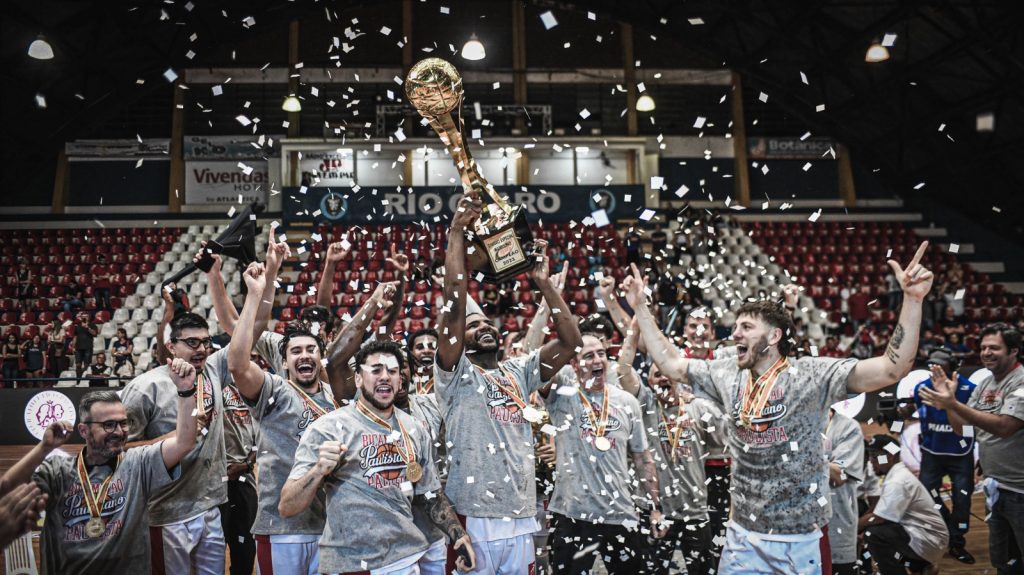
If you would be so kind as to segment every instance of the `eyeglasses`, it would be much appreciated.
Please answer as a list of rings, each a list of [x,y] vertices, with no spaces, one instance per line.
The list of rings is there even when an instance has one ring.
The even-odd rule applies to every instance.
[[[125,419],[123,420],[110,420],[101,422],[93,421],[84,421],[81,423],[101,425],[106,433],[112,433],[119,427],[126,430],[129,428],[129,421]]]
[[[212,339],[208,337],[206,338],[172,338],[172,342],[181,342],[186,344],[190,348],[194,350],[199,348],[201,346],[205,348],[212,348]]]

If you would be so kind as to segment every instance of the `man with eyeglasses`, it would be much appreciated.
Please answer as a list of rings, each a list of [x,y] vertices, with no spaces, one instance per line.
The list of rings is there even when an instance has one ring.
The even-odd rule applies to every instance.
[[[196,394],[186,407],[198,413],[198,425],[191,430],[196,445],[181,462],[181,480],[156,490],[150,500],[150,542],[152,549],[152,574],[196,572],[205,575],[224,575],[225,542],[218,506],[227,501],[227,486],[223,480],[226,461],[224,441],[222,384],[231,383],[224,349],[213,354],[207,320],[191,312],[184,312],[171,321],[170,341],[166,345],[171,356],[192,366],[197,375]],[[128,440],[142,444],[174,436],[179,402],[168,366],[161,366],[137,376],[122,391],[122,400],[130,421]]]
[[[0,484],[11,487],[34,481],[46,498],[46,516],[41,539],[42,573],[103,573],[107,575],[148,573],[150,564],[150,546],[146,538],[149,515],[147,504],[151,496],[181,477],[180,461],[195,445],[196,419],[194,405],[196,370],[182,359],[175,359],[167,368],[168,378],[176,390],[178,406],[174,432],[161,442],[125,451],[129,423],[126,410],[116,392],[108,390],[89,392],[80,401],[77,431],[85,440],[85,447],[77,457],[46,457],[69,439],[73,428],[68,421],[53,422],[45,431],[42,441],[5,474]]]

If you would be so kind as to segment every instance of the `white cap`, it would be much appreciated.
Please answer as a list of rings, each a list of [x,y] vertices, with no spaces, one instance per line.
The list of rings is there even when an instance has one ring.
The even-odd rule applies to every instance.
[[[866,396],[865,392],[836,403],[831,406],[833,410],[840,414],[850,418],[855,418],[863,408],[865,404]]]
[[[899,382],[896,395],[896,399],[909,399],[913,398],[915,386],[920,383],[931,378],[931,373],[927,370],[920,369],[912,371]]]

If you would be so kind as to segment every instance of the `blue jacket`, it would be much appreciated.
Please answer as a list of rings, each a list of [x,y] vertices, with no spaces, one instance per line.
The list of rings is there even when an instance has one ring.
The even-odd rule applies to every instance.
[[[932,389],[932,380],[928,379],[915,386],[913,398],[917,407],[921,426],[921,441],[920,446],[923,451],[938,455],[953,455],[958,456],[971,454],[974,446],[974,437],[965,437],[955,433],[952,426],[949,422],[946,411],[922,404],[919,391],[924,385]],[[964,377],[958,375],[958,384],[955,394],[957,401],[966,404],[977,385]]]

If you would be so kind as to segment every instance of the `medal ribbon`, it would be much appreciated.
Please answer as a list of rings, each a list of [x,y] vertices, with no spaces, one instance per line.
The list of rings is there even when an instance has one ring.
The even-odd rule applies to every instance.
[[[679,443],[684,427],[680,423],[681,416],[677,414],[674,418],[674,426],[670,426],[670,420],[663,413],[662,418],[662,423],[666,426],[666,431],[669,437],[670,449],[670,456],[673,463],[676,461],[676,449]]]
[[[313,420],[315,420],[330,412],[330,411],[322,407],[309,395],[299,386],[290,380],[286,380],[289,385],[295,390],[303,401],[310,409],[314,415]],[[336,410],[338,406],[336,401],[331,396],[330,398]]]
[[[609,395],[606,389],[603,395],[601,412],[597,413],[594,409],[591,403],[580,388],[577,388],[578,394],[584,407],[590,418],[592,423],[595,427],[595,435],[598,437],[604,437],[609,416]]]
[[[526,405],[524,398],[524,394],[516,378],[507,372],[504,367],[499,364],[498,368],[501,372],[503,376],[509,380],[515,388],[514,390],[504,385],[499,378],[495,377],[480,367],[476,366],[482,375],[489,381],[495,385],[515,402],[520,409],[525,409]]]
[[[414,446],[408,433],[400,419],[396,416],[396,420],[402,437],[404,449],[396,444],[400,456],[407,466],[415,460]],[[389,434],[393,432],[393,428],[389,423],[372,412],[359,401],[356,401],[356,408],[357,411],[372,422],[386,429]]]
[[[119,454],[115,462],[110,475],[102,482],[98,494],[93,491],[91,482],[85,465],[86,449],[83,448],[77,462],[77,475],[83,490],[83,498],[92,518],[101,518],[102,504],[106,501],[109,488],[116,469],[123,459],[123,453]]]
[[[434,379],[435,378],[431,377],[424,383],[418,379],[416,381],[416,393],[420,395],[424,395],[428,394],[432,392],[434,387]]]
[[[196,379],[196,394],[197,414],[206,415],[205,404],[205,378],[203,374],[199,372]]]
[[[749,371],[747,373],[747,380],[743,395],[739,417],[744,426],[749,427],[754,419],[760,416],[775,385],[779,376],[790,367],[787,357],[780,357],[769,369],[754,382]]]

